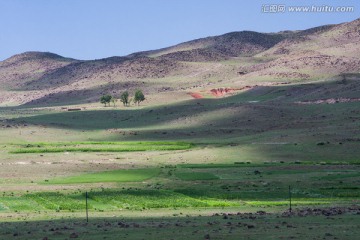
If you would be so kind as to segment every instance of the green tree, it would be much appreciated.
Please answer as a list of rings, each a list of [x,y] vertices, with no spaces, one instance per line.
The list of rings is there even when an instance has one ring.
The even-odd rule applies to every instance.
[[[123,106],[127,106],[130,102],[129,99],[129,95],[128,91],[126,91],[122,93],[120,97],[120,101],[125,105]]]
[[[138,104],[139,107],[140,102],[141,102],[145,100],[145,97],[142,91],[141,90],[137,90],[135,93],[134,100],[134,102]]]
[[[110,101],[112,102],[110,103],[113,103],[114,108],[116,105],[117,99],[114,97],[112,97]]]
[[[105,95],[104,95],[100,98],[100,102],[105,105],[105,108],[108,102],[110,106],[110,101],[111,101],[113,97],[111,95],[107,94]]]

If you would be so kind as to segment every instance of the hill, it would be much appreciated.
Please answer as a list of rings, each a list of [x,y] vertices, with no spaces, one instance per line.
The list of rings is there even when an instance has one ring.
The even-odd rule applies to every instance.
[[[260,85],[264,86],[341,79],[347,74],[358,73],[360,69],[359,46],[360,39],[359,32],[360,18],[352,22],[334,25],[327,25],[300,31],[284,31],[276,33],[259,33],[250,31],[234,32],[222,35],[198,39],[162,49],[136,53],[121,57],[112,57],[103,59],[84,61],[67,58],[51,53],[31,52],[22,53],[0,62],[0,76],[1,90],[0,105],[17,105],[21,104],[34,105],[61,105],[97,102],[100,95],[107,93],[119,95],[121,91],[128,90],[132,91],[138,88],[143,89],[151,104],[161,101],[168,101],[176,96],[175,101],[198,97],[221,96],[235,93],[242,89],[248,89]],[[228,90],[219,90],[224,88]]]
[[[240,32],[233,32],[218,36],[203,38],[183,43],[170,47],[153,51],[143,52],[134,54],[130,56],[136,56],[143,55],[153,57],[157,57],[182,61],[196,62],[209,61],[214,61],[228,59],[232,57],[247,56],[251,56],[268,49],[275,45],[277,43],[286,38],[286,34],[280,33],[275,33],[271,34],[248,31],[242,31]]]

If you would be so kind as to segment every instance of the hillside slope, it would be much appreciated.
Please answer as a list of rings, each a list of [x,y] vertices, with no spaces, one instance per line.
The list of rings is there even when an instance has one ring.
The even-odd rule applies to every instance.
[[[277,33],[259,33],[248,31],[227,33],[223,35],[199,39],[183,43],[170,47],[157,50],[136,53],[123,57],[116,57],[87,61],[83,61],[62,57],[53,53],[28,52],[17,55],[0,62],[0,105],[17,105],[21,104],[42,105],[61,105],[97,102],[101,94],[110,93],[117,96],[124,90],[133,91],[138,88],[142,89],[148,97],[148,104],[169,100],[177,96],[179,100],[192,98],[191,96],[204,97],[215,96],[217,97],[236,93],[242,89],[250,89],[254,86],[265,85],[293,84],[317,81],[342,79],[347,74],[360,72],[360,19],[347,23],[322,26],[301,31],[284,31]],[[226,91],[216,92],[221,88],[226,88]]]
[[[257,55],[257,57],[274,57],[276,59],[268,63],[260,64],[255,66],[251,66],[248,70],[252,72],[256,72],[256,75],[262,75],[273,76],[279,78],[286,76],[290,72],[292,76],[304,78],[322,78],[329,77],[345,73],[352,73],[360,71],[360,61],[359,57],[360,47],[360,18],[352,22],[336,25],[314,32],[295,38],[289,38],[277,44],[273,47]]]
[[[270,48],[282,40],[286,38],[286,34],[280,33],[261,33],[249,31],[243,31],[239,32],[233,32],[218,36],[203,38],[183,43],[170,47],[153,51],[144,52],[135,54],[136,55],[143,55],[153,57],[157,57],[182,61],[198,62],[207,61],[212,61],[228,59],[232,57],[245,56],[251,56]]]
[[[15,55],[5,60],[0,62],[0,82],[2,87],[10,87],[15,88],[26,82],[36,79],[40,78],[50,73],[54,70],[64,67],[72,63],[78,62],[76,60],[62,57],[58,55],[52,53],[42,52],[27,52],[21,54]]]

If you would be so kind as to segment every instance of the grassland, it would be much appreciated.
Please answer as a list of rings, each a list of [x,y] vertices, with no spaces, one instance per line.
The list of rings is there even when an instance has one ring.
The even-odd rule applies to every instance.
[[[159,174],[159,169],[126,169],[124,170],[119,170],[102,172],[79,175],[71,177],[56,179],[47,182],[51,184],[62,184],[83,183],[87,183],[110,182],[134,182],[143,181],[153,177]]]
[[[116,239],[120,237],[144,238],[146,233],[153,233],[147,238],[166,239],[181,230],[182,234],[179,238],[200,239],[209,234],[212,239],[265,238],[269,232],[276,238],[320,238],[332,236],[342,239],[352,239],[357,230],[351,228],[359,224],[355,217],[356,211],[332,216],[309,215],[303,218],[281,215],[289,209],[289,185],[291,189],[294,212],[306,208],[319,209],[359,207],[360,159],[359,102],[349,102],[332,104],[298,104],[297,101],[314,100],[313,92],[317,89],[317,96],[326,96],[323,87],[336,96],[339,91],[358,91],[354,82],[346,86],[336,83],[257,88],[232,97],[217,99],[203,99],[139,108],[99,108],[76,112],[64,112],[58,109],[2,108],[0,138],[0,214],[2,233],[1,237],[7,239],[12,237],[20,239],[36,238],[65,239],[75,232],[84,239],[96,239],[100,236]],[[89,194],[88,205],[91,218],[90,223],[82,223],[85,212],[85,191]],[[272,214],[259,215],[257,211],[266,211]],[[255,218],[243,214],[251,211]],[[222,216],[224,212],[238,215]],[[254,225],[254,229],[247,227],[244,223]],[[333,224],[334,228],[329,228],[329,222]]]
[[[0,200],[3,212],[27,212],[33,206],[38,206],[37,211],[54,210],[62,210],[73,211],[85,209],[85,191],[89,191],[90,209],[94,211],[105,211],[127,209],[141,210],[154,208],[223,207],[232,206],[262,208],[280,206],[285,210],[288,206],[288,186],[292,186],[292,206],[313,206],[318,205],[325,206],[358,204],[358,198],[360,194],[360,188],[356,187],[359,176],[358,167],[350,166],[342,166],[342,171],[331,165],[319,165],[315,167],[307,165],[294,166],[289,164],[283,165],[278,164],[264,165],[263,166],[247,164],[242,167],[236,164],[226,166],[222,165],[202,168],[195,168],[173,167],[119,170],[77,175],[63,178],[50,179],[38,183],[45,185],[50,190],[52,186],[60,185],[64,187],[71,185],[82,186],[75,191],[52,191],[32,193],[4,193]],[[119,186],[105,187],[94,187],[94,183],[115,183]]]
[[[20,148],[10,151],[10,153],[18,154],[19,153],[49,153],[72,152],[113,152],[154,151],[186,150],[192,147],[192,144],[188,143],[180,142],[72,142],[68,143],[35,143],[17,146]]]
[[[273,214],[260,215],[256,214],[251,215],[245,214],[237,215],[221,214],[217,215],[211,214],[198,213],[193,212],[186,215],[181,215],[179,211],[172,211],[175,216],[157,217],[141,212],[142,216],[104,218],[104,215],[98,215],[97,218],[90,219],[89,224],[75,215],[70,219],[39,221],[29,221],[25,223],[17,222],[0,223],[3,239],[42,239],[46,237],[50,239],[63,239],[77,236],[78,239],[169,239],[260,239],[324,239],[333,239],[333,238],[350,240],[356,239],[359,233],[359,220],[358,216],[351,213],[327,217],[320,215],[312,215],[304,217],[289,217]]]

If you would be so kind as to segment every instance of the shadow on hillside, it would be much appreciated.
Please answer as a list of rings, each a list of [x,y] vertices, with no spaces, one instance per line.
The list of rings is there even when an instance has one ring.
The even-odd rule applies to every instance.
[[[360,119],[360,101],[329,104],[298,104],[297,101],[310,101],[324,98],[348,96],[360,96],[360,81],[349,81],[345,83],[335,82],[285,86],[259,87],[230,97],[218,99],[194,99],[174,104],[155,107],[137,108],[130,108],[126,110],[100,110],[52,113],[16,118],[10,123],[15,123],[39,126],[53,128],[81,131],[103,131],[99,135],[87,140],[98,141],[146,141],[167,140],[186,141],[204,143],[230,144],[252,143],[251,151],[255,150],[255,155],[263,154],[264,159],[280,160],[278,159],[292,160],[297,159],[316,160],[353,160],[360,150],[354,147],[357,142],[348,142],[360,133],[356,119]],[[321,142],[326,146],[320,147],[316,145]]]
[[[359,81],[348,81],[346,83],[334,82],[285,86],[277,86],[259,87],[230,97],[218,99],[194,99],[166,106],[150,107],[138,109],[131,108],[124,110],[100,110],[52,113],[12,119],[16,123],[22,123],[46,126],[54,128],[86,131],[91,130],[107,130],[109,134],[108,140],[164,140],[218,138],[222,140],[271,132],[280,135],[282,131],[285,135],[290,132],[305,133],[310,136],[325,134],[330,129],[334,132],[344,129],[346,135],[349,129],[353,127],[353,118],[357,116],[356,112],[360,102],[340,104],[296,104],[295,101],[305,101],[326,98],[353,97],[360,96],[360,86]],[[20,115],[22,109],[18,108]],[[329,129],[324,128],[329,125]]]
[[[166,106],[164,105],[157,107],[150,107],[138,109],[134,107],[117,109],[111,108],[108,110],[98,110],[71,112],[64,112],[39,115],[28,117],[21,117],[14,120],[17,122],[46,125],[53,127],[64,128],[79,130],[91,130],[112,129],[116,128],[121,129],[126,129],[145,128],[144,130],[153,128],[153,127],[161,129],[168,125],[175,129],[178,128],[187,128],[193,125],[200,127],[207,124],[222,125],[226,127],[225,123],[228,116],[224,115],[217,115],[216,111],[224,112],[229,111],[232,115],[237,114],[236,118],[241,118],[250,115],[250,110],[257,111],[266,108],[274,108],[271,106],[266,107],[264,106],[260,107],[255,104],[249,104],[241,98],[247,98],[247,96],[238,95],[224,99],[196,99]],[[209,115],[209,119],[203,119],[205,115]]]
[[[47,73],[43,76],[38,79],[29,82],[24,86],[18,89],[23,91],[30,90],[45,90],[49,88],[60,87],[80,80],[89,78],[97,72],[102,72],[105,70],[111,69],[114,65],[120,64],[124,62],[130,58],[124,57],[112,57],[110,58],[96,60],[84,61],[78,61],[57,69]]]
[[[143,82],[126,81],[115,83],[105,85],[105,86],[88,89],[74,90],[70,90],[47,95],[40,98],[24,104],[17,109],[25,108],[38,107],[51,107],[69,105],[85,104],[88,103],[98,102],[100,97],[105,94],[110,94],[114,95],[119,96],[121,89],[130,89],[141,88]]]
[[[287,97],[282,100],[313,100],[318,99],[347,97],[352,98],[358,97],[360,92],[360,74],[351,73],[335,77],[333,81],[304,84],[263,86],[238,94],[238,96],[228,97],[225,101],[235,101],[268,100],[274,97],[273,95],[277,95],[280,97]],[[111,94],[117,96],[125,89],[140,89],[144,87],[145,82],[139,80],[139,81],[128,80],[122,82],[112,83],[90,89],[70,90],[47,95],[17,107],[13,107],[13,109],[18,109],[36,107],[48,107],[80,104],[95,103],[99,101],[99,96],[106,94]],[[156,88],[156,84],[146,83],[148,87]],[[220,103],[224,99],[218,99]]]

